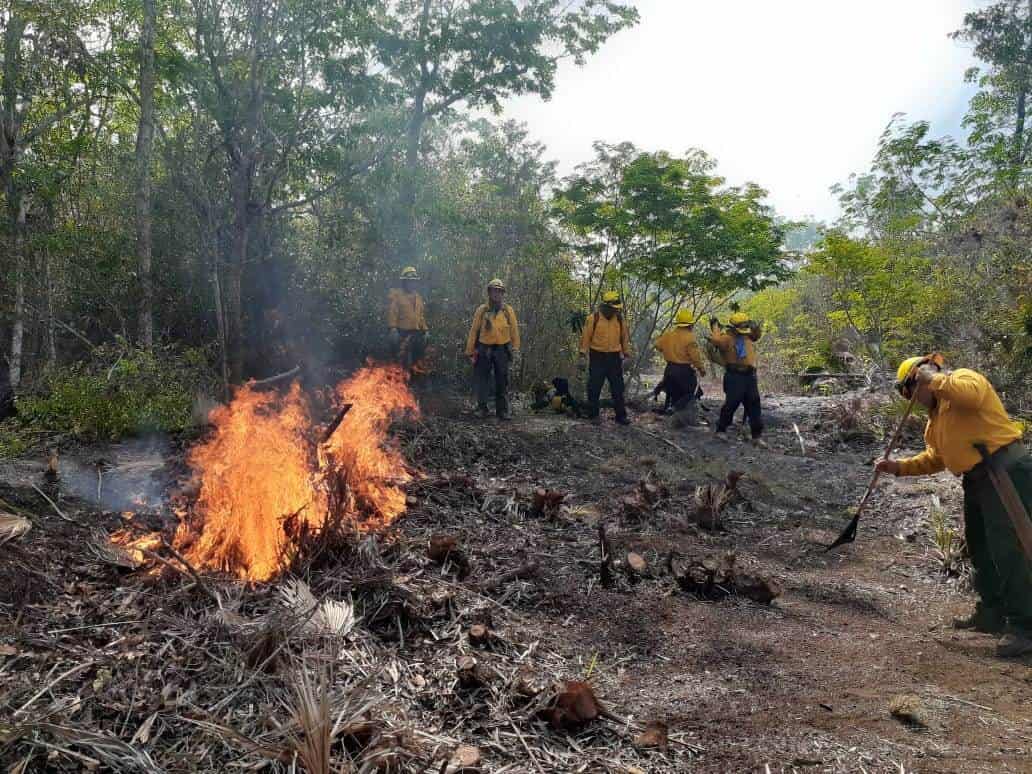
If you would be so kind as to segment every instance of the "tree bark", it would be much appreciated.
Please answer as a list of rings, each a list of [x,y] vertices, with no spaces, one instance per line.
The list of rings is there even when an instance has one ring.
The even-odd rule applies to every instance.
[[[415,264],[416,250],[416,219],[415,215],[416,193],[416,183],[419,172],[419,149],[422,131],[426,119],[425,112],[426,91],[420,89],[415,96],[412,116],[407,127],[406,140],[405,174],[401,184],[400,195],[399,262],[400,266]]]
[[[230,259],[227,267],[224,294],[226,339],[226,347],[228,355],[229,378],[232,383],[239,383],[243,377],[243,310],[242,305],[243,273],[247,258],[250,225],[248,212],[250,183],[248,167],[241,161],[234,184],[234,217]]]
[[[16,190],[14,185],[8,184],[8,209],[13,210],[12,237],[11,241],[15,258],[15,294],[11,340],[11,350],[9,362],[9,374],[11,387],[16,390],[19,386],[22,374],[22,363],[26,305],[26,267],[24,235],[27,211],[27,206],[24,200]]]
[[[140,65],[139,83],[140,111],[135,153],[136,175],[135,204],[138,270],[140,282],[139,337],[141,345],[147,349],[152,349],[154,341],[152,255],[152,218],[151,163],[154,129],[154,43],[156,19],[156,0],[143,0],[143,17],[139,43]]]
[[[45,301],[45,327],[44,334],[46,350],[46,364],[48,369],[55,367],[57,362],[56,339],[56,325],[54,309],[54,290],[53,269],[51,263],[50,251],[44,247],[41,257],[42,261]]]

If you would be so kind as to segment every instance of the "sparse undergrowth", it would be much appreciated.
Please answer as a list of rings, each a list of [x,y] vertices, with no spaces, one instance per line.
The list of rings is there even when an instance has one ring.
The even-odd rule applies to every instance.
[[[24,452],[32,443],[32,430],[64,433],[84,441],[109,440],[149,432],[175,432],[194,425],[194,404],[198,393],[212,394],[215,381],[203,350],[162,347],[150,352],[129,347],[112,345],[95,349],[92,359],[57,368],[50,372],[17,400],[18,420],[10,423],[0,439],[0,455],[9,456]]]

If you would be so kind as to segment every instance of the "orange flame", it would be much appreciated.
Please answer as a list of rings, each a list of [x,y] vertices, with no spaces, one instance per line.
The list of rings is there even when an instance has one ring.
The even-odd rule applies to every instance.
[[[405,495],[400,486],[411,478],[400,451],[387,445],[387,430],[393,415],[401,411],[419,411],[401,368],[368,365],[335,388],[338,400],[354,404],[322,449],[318,449],[309,404],[296,382],[285,395],[257,391],[247,385],[238,390],[230,405],[215,409],[210,416],[216,428],[211,439],[191,450],[187,460],[201,481],[193,519],[180,523],[175,542],[186,558],[197,566],[232,573],[243,579],[261,581],[275,577],[294,554],[283,523],[290,518],[318,531],[330,517],[329,487],[334,483],[345,483],[347,513],[360,529],[386,526],[405,510]]]

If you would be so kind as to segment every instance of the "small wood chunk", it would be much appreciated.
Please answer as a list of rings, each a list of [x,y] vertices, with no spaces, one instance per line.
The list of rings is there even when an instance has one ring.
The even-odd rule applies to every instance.
[[[457,538],[452,535],[438,535],[431,535],[427,554],[432,561],[443,563],[456,550]]]
[[[448,764],[447,771],[453,774],[459,774],[463,772],[473,772],[479,770],[482,759],[481,753],[477,747],[470,745],[460,745],[454,752]]]
[[[477,663],[476,659],[470,656],[462,656],[456,662],[456,674],[461,684],[466,687],[476,687],[483,683],[482,676]]]
[[[644,575],[648,569],[647,563],[643,556],[635,552],[628,552],[625,558],[625,565],[630,572],[636,575]]]
[[[643,749],[653,749],[666,750],[668,746],[668,727],[665,722],[654,720],[647,723],[644,730],[634,738],[633,742],[634,746]]]

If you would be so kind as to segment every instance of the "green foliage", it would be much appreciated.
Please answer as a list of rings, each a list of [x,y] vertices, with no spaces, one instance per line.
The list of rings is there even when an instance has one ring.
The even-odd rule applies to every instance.
[[[121,349],[109,346],[97,350],[89,361],[80,361],[50,372],[34,392],[18,398],[19,419],[24,425],[67,433],[84,440],[112,439],[151,432],[175,432],[193,424],[193,405],[198,392],[212,393],[213,379],[202,351],[190,349],[163,348],[152,353],[129,348]]]

